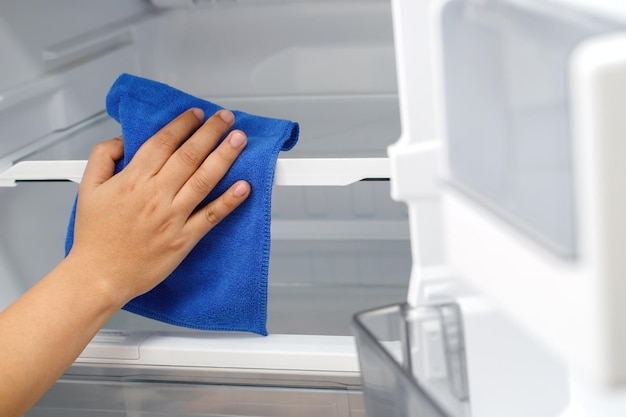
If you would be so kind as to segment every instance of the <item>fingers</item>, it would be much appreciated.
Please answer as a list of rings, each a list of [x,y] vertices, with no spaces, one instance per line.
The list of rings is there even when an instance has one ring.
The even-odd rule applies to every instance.
[[[123,141],[121,137],[119,137],[97,144],[92,150],[81,183],[81,187],[87,187],[92,188],[101,184],[112,177],[114,173],[116,161],[120,160],[123,157],[124,151]]]
[[[201,209],[195,210],[228,171],[247,144],[247,136],[240,130],[231,131],[225,139],[221,140],[234,123],[234,116],[229,110],[220,110],[201,126],[202,110],[192,109],[180,115],[142,145],[123,172],[116,185],[142,178],[141,185],[148,193],[137,193],[137,198],[162,194],[167,197],[159,201],[168,218],[179,217],[185,233],[194,237],[196,242],[225,217],[238,207],[250,194],[250,185],[245,181],[239,181],[232,185],[230,189]],[[117,138],[97,145],[93,150],[86,169],[81,186],[95,188],[111,179],[114,173],[116,161],[120,160],[124,154],[123,139]]]
[[[234,162],[245,147],[247,142],[247,138],[243,132],[236,130],[229,134],[227,138],[209,155],[205,158],[201,165],[197,168],[182,186],[174,198],[174,204],[178,207],[191,213],[197,206],[213,189],[228,171]]]
[[[187,231],[190,234],[193,241],[198,241],[216,225],[246,200],[250,193],[250,185],[245,181],[238,181],[219,197],[191,215],[186,225]]]
[[[172,156],[165,164],[162,168],[159,173],[165,179],[176,187],[177,192],[200,166],[215,147],[232,126],[234,122],[234,116],[229,110],[220,110],[208,119]]]
[[[204,112],[200,109],[194,108],[184,112],[160,130],[142,145],[133,157],[128,166],[133,168],[138,167],[148,175],[153,175],[158,172],[175,152],[181,144],[195,132],[201,124],[204,117]]]

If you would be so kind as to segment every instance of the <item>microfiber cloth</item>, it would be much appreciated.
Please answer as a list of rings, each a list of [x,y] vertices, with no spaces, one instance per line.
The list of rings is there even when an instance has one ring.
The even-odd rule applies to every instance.
[[[224,178],[208,196],[205,203],[219,196],[235,182],[242,179],[250,182],[251,192],[246,201],[207,234],[169,277],[152,290],[132,300],[122,308],[128,311],[171,324],[197,329],[227,331],[243,331],[266,335],[267,301],[267,282],[270,247],[271,198],[275,165],[279,152],[291,149],[298,140],[299,126],[294,122],[258,116],[233,110],[236,120],[233,129],[239,129],[247,134],[248,144]],[[218,105],[195,97],[164,84],[124,73],[115,82],[107,95],[106,104],[107,112],[121,124],[124,141],[124,159],[118,163],[118,169],[123,169],[143,143],[174,118],[191,107],[201,108],[207,118],[222,108]],[[70,218],[65,248],[68,254],[73,242],[75,205]]]

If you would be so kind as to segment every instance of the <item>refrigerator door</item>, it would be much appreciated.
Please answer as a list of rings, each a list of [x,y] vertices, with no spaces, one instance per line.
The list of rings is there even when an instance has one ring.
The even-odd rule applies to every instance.
[[[624,185],[622,137],[625,132],[622,113],[626,72],[624,5],[613,2],[598,2],[597,8],[590,3],[555,1],[471,1],[453,0],[440,2],[437,38],[440,129],[445,140],[444,187],[446,241],[450,264],[463,279],[501,305],[503,310],[580,373],[603,386],[622,386],[626,380],[626,362],[623,358],[626,330],[618,318],[624,316],[624,263],[618,244],[626,235],[620,214],[624,205],[621,190]],[[615,13],[605,13],[610,4]]]

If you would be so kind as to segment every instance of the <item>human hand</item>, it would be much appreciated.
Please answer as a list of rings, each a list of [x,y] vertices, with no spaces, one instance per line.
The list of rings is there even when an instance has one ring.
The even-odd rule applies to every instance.
[[[171,273],[205,234],[246,199],[251,187],[244,181],[238,181],[222,195],[197,211],[197,206],[223,177],[245,146],[247,139],[243,132],[235,130],[216,148],[219,141],[234,123],[234,116],[229,110],[220,110],[202,125],[203,113],[198,109],[190,109],[171,122],[142,145],[128,165],[114,176],[115,162],[123,157],[123,140],[118,138],[96,145],[91,154],[79,190],[76,214],[73,246],[66,260],[75,264],[104,291],[112,296],[120,307],[131,299],[152,289]]]

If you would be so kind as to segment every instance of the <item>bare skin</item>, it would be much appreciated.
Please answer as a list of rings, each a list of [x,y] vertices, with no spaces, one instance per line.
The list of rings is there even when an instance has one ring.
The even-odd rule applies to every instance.
[[[247,140],[243,131],[232,131],[218,147],[217,142],[234,124],[234,116],[229,110],[221,110],[202,124],[203,114],[200,109],[190,109],[179,116],[146,142],[123,171],[113,177],[115,162],[123,157],[123,140],[116,138],[96,145],[91,154],[79,191],[73,248],[67,257],[33,287],[0,314],[0,416],[20,416],[33,405],[73,362],[108,319],[131,299],[152,289],[171,273],[205,234],[243,202],[250,193],[250,185],[244,181],[238,181],[222,195],[200,210],[194,209],[224,175],[245,147]]]

